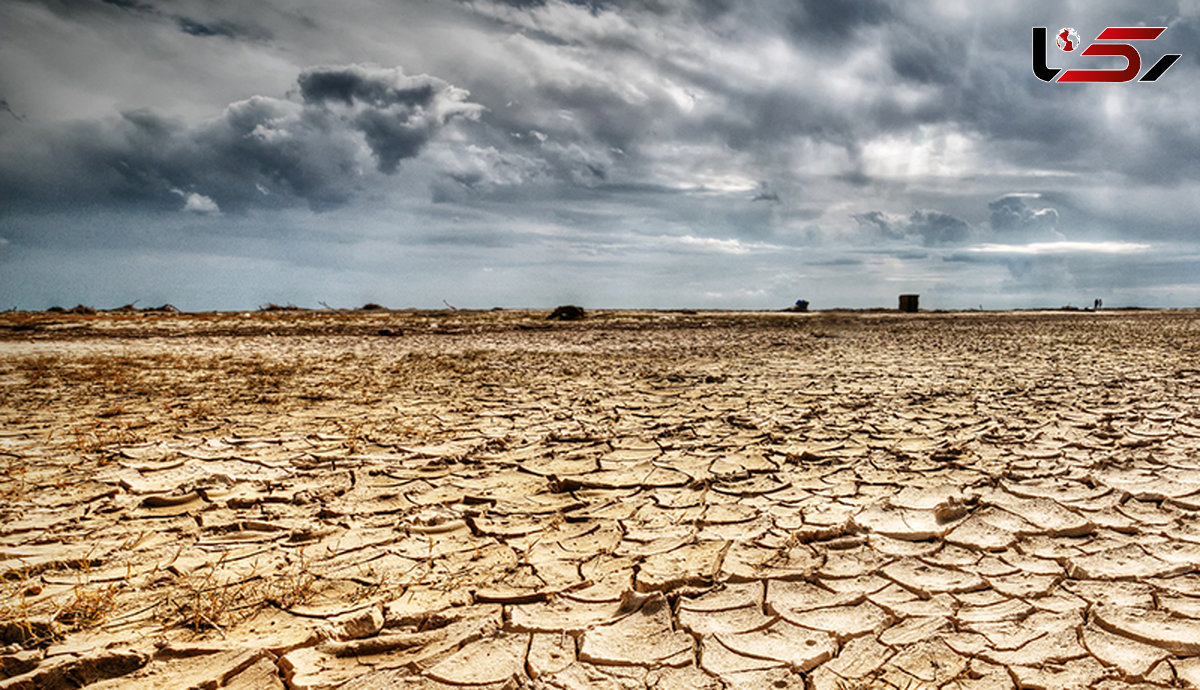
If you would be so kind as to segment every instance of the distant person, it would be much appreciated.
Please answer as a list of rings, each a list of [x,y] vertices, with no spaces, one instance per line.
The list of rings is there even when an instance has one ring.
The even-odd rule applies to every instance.
[[[1098,311],[1101,309],[1102,305],[1103,304],[1102,299],[1098,298],[1094,300],[1094,310]]]

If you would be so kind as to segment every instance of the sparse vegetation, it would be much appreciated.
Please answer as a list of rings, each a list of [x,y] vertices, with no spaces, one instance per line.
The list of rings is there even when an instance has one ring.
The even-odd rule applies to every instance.
[[[173,583],[173,590],[168,595],[166,608],[171,613],[167,622],[184,625],[196,631],[211,629],[224,633],[224,628],[236,623],[250,614],[262,599],[255,594],[262,588],[261,577],[257,572],[244,575],[226,570],[223,558],[214,564],[201,568],[198,572],[180,577]]]
[[[114,607],[118,588],[116,583],[103,586],[91,587],[78,584],[73,588],[66,602],[52,615],[51,620],[74,629],[85,629],[94,627],[104,622]]]

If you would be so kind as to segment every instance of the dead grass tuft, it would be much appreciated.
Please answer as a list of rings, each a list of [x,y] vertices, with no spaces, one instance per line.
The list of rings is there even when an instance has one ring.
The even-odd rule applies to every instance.
[[[183,625],[197,631],[212,629],[224,634],[224,628],[231,626],[248,616],[258,598],[254,596],[258,586],[257,575],[232,581],[223,581],[218,575],[219,564],[210,568],[202,575],[185,576],[175,582],[176,590],[168,599],[170,613],[167,624]]]
[[[74,629],[86,629],[102,624],[114,608],[118,587],[115,582],[105,587],[90,589],[82,585],[76,585],[69,600],[56,611],[51,620]]]
[[[309,561],[301,552],[300,557],[281,572],[265,582],[263,600],[282,608],[286,609],[301,605],[313,599],[319,592],[319,578],[312,570]]]

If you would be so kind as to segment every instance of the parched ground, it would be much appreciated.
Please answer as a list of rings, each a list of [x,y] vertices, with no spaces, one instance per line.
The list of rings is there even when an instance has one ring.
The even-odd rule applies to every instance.
[[[847,314],[600,312],[578,322],[547,322],[544,312],[376,312],[222,314],[0,314],[0,646],[0,688],[756,688],[1056,688],[1200,687],[1200,316],[1194,312]]]

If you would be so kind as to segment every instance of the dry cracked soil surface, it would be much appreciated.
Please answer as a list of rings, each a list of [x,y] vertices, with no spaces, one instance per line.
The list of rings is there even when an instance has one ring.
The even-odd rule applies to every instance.
[[[1200,688],[1200,314],[1188,311],[969,313],[964,314],[599,312],[573,323],[549,322],[544,311],[179,314],[2,314],[0,322],[0,689],[27,688],[662,688]]]

